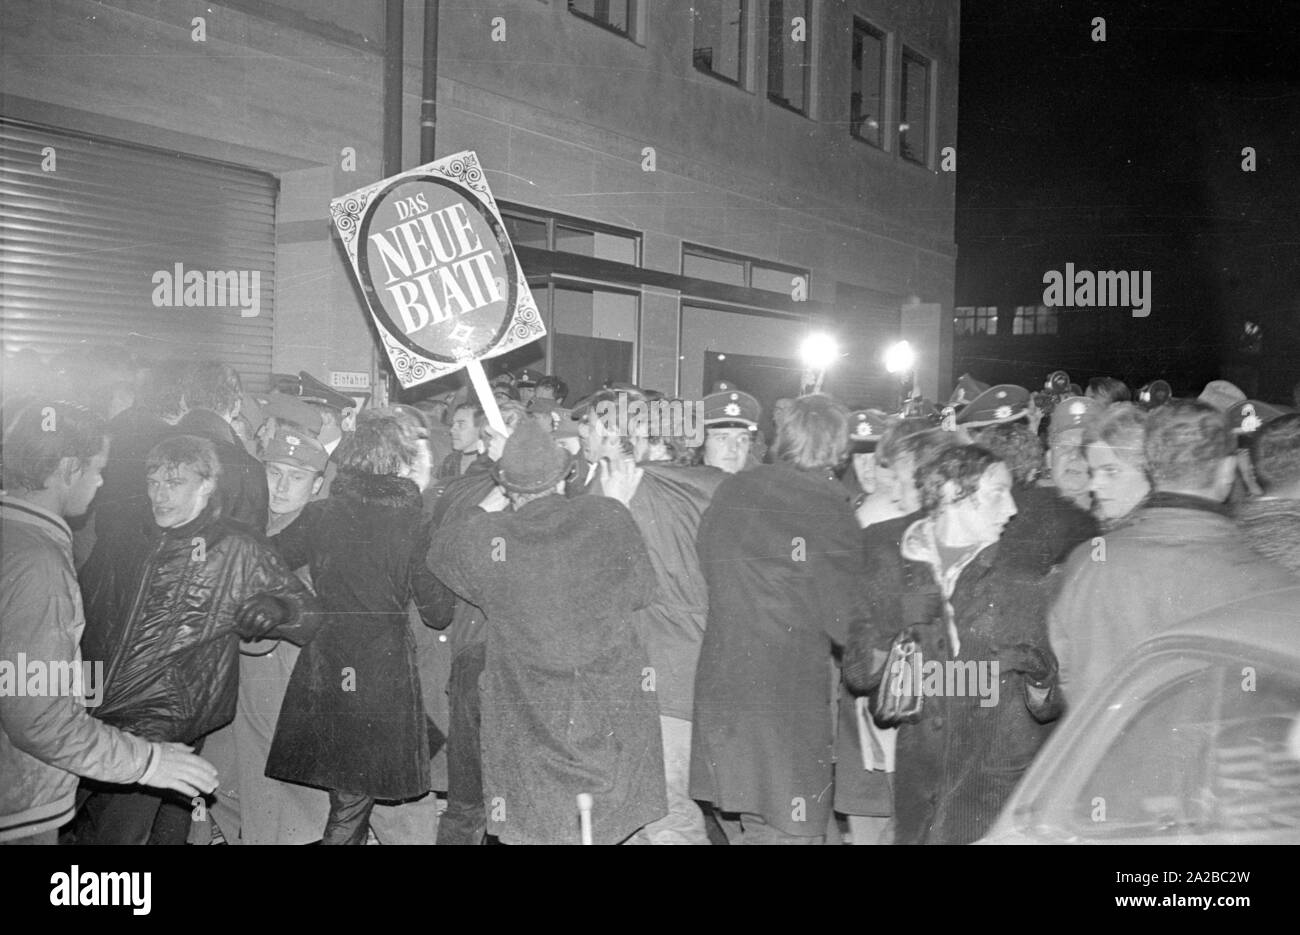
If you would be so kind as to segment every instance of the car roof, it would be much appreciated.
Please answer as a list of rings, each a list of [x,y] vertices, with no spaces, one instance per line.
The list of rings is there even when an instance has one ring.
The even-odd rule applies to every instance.
[[[1164,630],[1147,640],[1145,645],[1153,649],[1159,648],[1159,644],[1212,641],[1246,645],[1267,651],[1300,657],[1300,583],[1234,601],[1201,613]]]

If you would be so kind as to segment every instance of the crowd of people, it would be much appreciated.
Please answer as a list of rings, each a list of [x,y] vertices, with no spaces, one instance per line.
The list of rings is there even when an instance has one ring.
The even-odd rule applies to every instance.
[[[1252,399],[1222,380],[1185,399],[1157,380],[1135,394],[1113,377],[1078,387],[1054,373],[1040,392],[962,377],[944,406],[912,397],[899,413],[850,408],[822,392],[779,400],[767,421],[756,398],[724,382],[699,402],[694,428],[680,399],[616,383],[569,405],[564,380],[527,371],[495,380],[491,415],[467,390],[371,409],[307,374],[273,377],[268,393],[247,393],[236,369],[217,361],[136,363],[118,358],[107,383],[55,367],[4,398],[0,547],[0,843],[876,844],[973,842],[984,835],[1051,731],[1147,637],[1214,604],[1295,583],[1300,567],[1300,413]],[[626,419],[659,405],[672,419]]]

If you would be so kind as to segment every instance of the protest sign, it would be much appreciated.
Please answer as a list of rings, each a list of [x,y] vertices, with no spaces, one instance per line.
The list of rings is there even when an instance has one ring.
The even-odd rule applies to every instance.
[[[383,347],[402,386],[406,389],[466,367],[490,421],[500,431],[505,431],[480,362],[546,336],[544,326],[475,152],[465,151],[393,176],[331,201],[331,216],[363,292]]]

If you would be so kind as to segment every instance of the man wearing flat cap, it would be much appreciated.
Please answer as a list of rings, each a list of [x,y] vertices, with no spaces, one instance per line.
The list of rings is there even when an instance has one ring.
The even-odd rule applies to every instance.
[[[457,595],[483,609],[487,619],[487,659],[482,679],[483,794],[489,833],[510,844],[574,844],[580,842],[577,795],[591,793],[593,843],[616,844],[667,813],[660,728],[655,695],[644,687],[650,660],[633,626],[633,613],[651,601],[657,580],[641,535],[627,508],[613,498],[588,496],[570,499],[560,495],[574,461],[534,419],[522,419],[507,442],[493,473],[510,498],[510,511],[474,514],[434,533],[428,565]]]
[[[750,456],[754,436],[762,410],[758,402],[753,396],[738,389],[726,381],[716,383],[713,391],[703,398],[703,421],[705,428],[703,459],[705,464],[733,474],[752,466]]]

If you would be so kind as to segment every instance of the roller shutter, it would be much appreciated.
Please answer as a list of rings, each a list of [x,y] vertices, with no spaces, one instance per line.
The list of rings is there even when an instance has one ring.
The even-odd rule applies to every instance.
[[[265,388],[272,361],[276,178],[263,173],[175,153],[0,118],[0,335],[6,355],[30,348],[43,355],[79,348],[121,346],[147,357],[216,357],[239,369],[250,389]],[[179,266],[182,289],[167,288],[167,278],[175,279]]]

